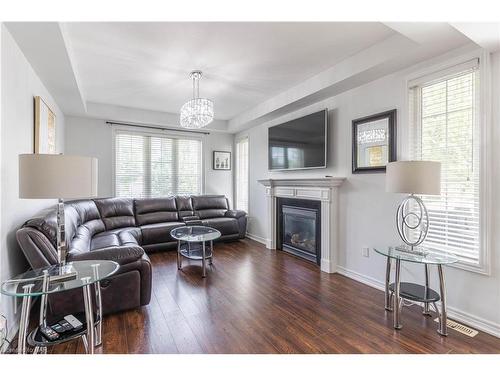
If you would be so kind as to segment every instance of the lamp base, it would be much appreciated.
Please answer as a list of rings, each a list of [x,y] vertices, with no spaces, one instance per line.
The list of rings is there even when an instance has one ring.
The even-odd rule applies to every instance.
[[[78,274],[75,270],[71,264],[65,264],[63,265],[59,265],[58,273],[54,275],[50,275],[49,280],[50,278],[50,282],[62,282],[76,279]]]
[[[410,253],[415,255],[419,255],[424,256],[428,254],[428,251],[425,249],[421,247],[410,246],[406,245],[399,245],[401,246],[396,246],[396,250],[403,252]]]

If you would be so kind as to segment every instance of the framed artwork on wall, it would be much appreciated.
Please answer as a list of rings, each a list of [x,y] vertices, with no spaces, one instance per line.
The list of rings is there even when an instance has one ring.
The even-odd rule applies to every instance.
[[[34,127],[34,153],[47,154],[56,154],[56,118],[55,114],[39,95],[34,98],[34,111],[35,109],[34,118],[35,122]]]
[[[231,170],[231,152],[225,151],[213,151],[213,169],[216,170]]]
[[[392,110],[361,118],[352,121],[352,173],[385,172],[387,163],[397,160],[396,154],[397,150],[396,141],[396,127],[397,109]]]

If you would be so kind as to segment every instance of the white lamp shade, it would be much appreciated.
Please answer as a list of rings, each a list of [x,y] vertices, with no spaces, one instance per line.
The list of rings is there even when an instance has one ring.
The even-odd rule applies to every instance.
[[[441,163],[430,161],[397,161],[386,164],[386,192],[432,195],[440,195],[441,185]]]
[[[42,199],[67,198],[87,198],[97,196],[97,172],[98,162],[96,158],[89,157],[49,154],[20,154],[19,159],[19,198]]]

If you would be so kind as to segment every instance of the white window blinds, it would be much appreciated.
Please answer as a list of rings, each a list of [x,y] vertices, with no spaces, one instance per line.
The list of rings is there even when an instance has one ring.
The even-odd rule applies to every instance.
[[[243,138],[236,143],[236,208],[248,212],[248,172],[249,174],[248,166],[249,162],[248,145],[248,138]]]
[[[202,165],[201,161],[202,143],[200,139],[180,138],[143,134],[127,131],[116,131],[115,136],[115,196],[120,197],[152,197],[182,194],[200,194],[202,189]]]
[[[442,166],[441,175],[441,196],[424,196],[423,199],[428,209],[430,222],[429,232],[424,246],[446,251],[456,254],[462,262],[475,266],[479,265],[480,255],[480,161],[479,148],[480,144],[479,123],[479,73],[477,65],[430,81],[418,84],[410,89],[410,115],[412,135],[413,159],[440,161]]]

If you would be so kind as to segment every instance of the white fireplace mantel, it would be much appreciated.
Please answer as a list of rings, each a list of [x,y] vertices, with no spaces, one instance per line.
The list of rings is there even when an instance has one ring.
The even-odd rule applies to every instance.
[[[332,177],[326,177],[324,178],[298,179],[272,179],[258,180],[266,189],[268,220],[270,230],[267,242],[266,247],[270,249],[275,249],[277,243],[276,238],[277,234],[276,215],[276,201],[278,197],[316,200],[321,202],[321,270],[328,273],[335,273],[338,257],[338,189],[346,178]]]
[[[298,179],[270,179],[258,180],[258,182],[267,187],[281,186],[302,187],[323,187],[327,188],[338,187],[344,182],[345,178],[333,177],[326,177],[322,178]]]

